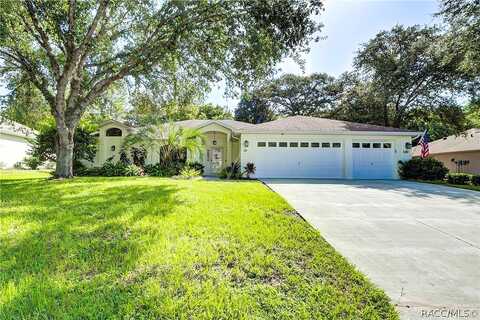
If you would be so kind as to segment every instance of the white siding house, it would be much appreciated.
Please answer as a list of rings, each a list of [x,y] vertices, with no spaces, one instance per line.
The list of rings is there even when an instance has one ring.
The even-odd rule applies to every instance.
[[[18,162],[22,161],[26,156],[31,147],[30,140],[34,138],[36,133],[35,131],[25,126],[15,122],[6,120],[0,120],[0,168],[12,168]]]

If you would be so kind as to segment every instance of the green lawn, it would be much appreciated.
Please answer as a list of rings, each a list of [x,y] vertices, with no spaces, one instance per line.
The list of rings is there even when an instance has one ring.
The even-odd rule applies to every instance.
[[[258,182],[187,181],[158,178],[78,178],[68,181],[45,180],[46,173],[20,171],[0,171],[1,184],[0,232],[0,319],[382,319],[398,319],[397,314],[384,293],[375,287],[350,265],[308,224],[293,214],[291,208],[278,196]]]

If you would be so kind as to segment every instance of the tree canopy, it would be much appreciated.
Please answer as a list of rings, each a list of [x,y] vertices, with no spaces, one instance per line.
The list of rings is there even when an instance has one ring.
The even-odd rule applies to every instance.
[[[0,57],[2,74],[24,72],[45,98],[56,121],[58,142],[56,176],[63,177],[72,177],[73,139],[75,130],[86,109],[114,83],[127,77],[140,77],[151,72],[168,75],[179,70],[194,78],[202,78],[212,81],[224,77],[229,84],[243,84],[268,74],[279,60],[287,55],[306,49],[309,42],[315,38],[320,26],[312,17],[322,9],[322,0],[270,1],[157,1],[153,0],[137,1],[122,1],[30,0],[18,1],[0,0]]]

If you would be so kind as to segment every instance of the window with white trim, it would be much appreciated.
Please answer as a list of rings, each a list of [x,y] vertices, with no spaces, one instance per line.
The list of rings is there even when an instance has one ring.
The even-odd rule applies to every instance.
[[[257,147],[266,147],[266,142],[257,142]]]

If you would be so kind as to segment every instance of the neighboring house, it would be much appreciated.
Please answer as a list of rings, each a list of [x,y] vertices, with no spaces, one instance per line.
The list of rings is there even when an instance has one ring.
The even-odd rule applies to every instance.
[[[34,130],[18,123],[0,118],[0,168],[12,168],[17,162],[21,162],[26,156],[31,147],[30,141],[29,140],[34,138],[36,134]]]
[[[234,161],[239,161],[243,167],[249,162],[256,164],[256,178],[321,178],[344,179],[398,179],[398,161],[411,159],[411,139],[420,133],[402,129],[302,116],[294,116],[256,125],[232,120],[191,120],[176,122],[181,127],[195,128],[204,133],[206,140],[204,153],[200,155],[189,155],[189,158],[199,161],[205,165],[205,175],[214,175]],[[100,126],[97,156],[94,165],[100,167],[109,157],[119,160],[119,153],[124,137],[136,129],[117,121],[109,121]],[[147,163],[156,163],[157,153],[147,151]]]
[[[452,172],[459,172],[476,174],[480,174],[480,128],[476,128],[468,130],[457,136],[455,135],[449,136],[429,143],[429,151],[431,156],[436,159],[443,162],[446,167]],[[421,150],[419,146],[416,146],[413,150],[413,156],[419,156]]]

